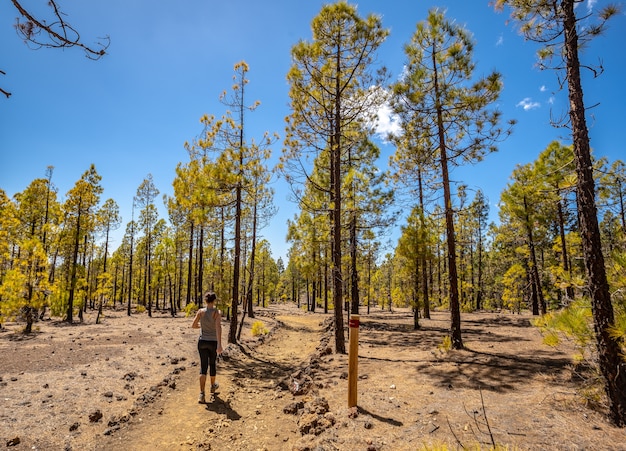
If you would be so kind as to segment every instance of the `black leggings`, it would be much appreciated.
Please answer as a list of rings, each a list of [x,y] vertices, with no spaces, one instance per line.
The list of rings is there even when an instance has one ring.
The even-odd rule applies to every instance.
[[[200,372],[201,375],[207,375],[207,369],[209,369],[209,376],[216,376],[217,343],[217,341],[199,340],[198,343],[198,350],[199,352],[201,365]]]

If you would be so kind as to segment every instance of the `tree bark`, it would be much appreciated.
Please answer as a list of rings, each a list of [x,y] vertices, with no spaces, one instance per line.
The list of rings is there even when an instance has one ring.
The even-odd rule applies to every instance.
[[[577,177],[577,197],[582,245],[592,307],[600,370],[604,378],[609,407],[609,416],[612,423],[619,427],[626,427],[626,365],[621,358],[619,340],[611,336],[610,328],[615,325],[614,315],[601,245],[600,233],[595,202],[595,186],[588,131],[586,123],[578,53],[578,38],[574,8],[574,0],[564,0],[562,4],[564,19],[565,50],[567,69],[568,92],[570,104],[570,117],[573,133],[573,140]]]
[[[451,344],[453,349],[463,349],[463,345],[461,329],[460,306],[458,284],[458,278],[456,262],[456,241],[454,227],[454,222],[448,168],[448,159],[443,124],[441,106],[437,105],[437,111],[438,131],[440,159],[442,174],[442,181],[444,192],[444,208],[448,254],[447,258],[448,264],[449,286],[451,321],[451,328],[450,332]],[[435,97],[439,99],[437,74],[436,51],[432,55],[435,72],[434,81]]]
[[[545,315],[547,310],[544,297],[543,296],[536,255],[534,239],[532,228],[530,221],[530,215],[528,211],[528,206],[526,196],[523,199],[524,205],[525,223],[527,231],[527,237],[530,255],[530,279],[532,291],[532,307],[533,315]]]
[[[333,126],[330,143],[331,159],[331,202],[333,206],[332,215],[332,237],[333,241],[332,254],[333,298],[335,321],[335,353],[346,353],[343,317],[343,291],[341,235],[341,213],[342,207],[341,182],[341,94],[339,74],[336,74],[334,116],[332,121]],[[341,52],[337,51],[336,56],[336,67],[341,69]]]
[[[79,202],[77,212],[76,231],[72,256],[70,283],[70,287],[66,317],[66,321],[71,324],[73,321],[73,305],[76,283],[76,276],[78,260],[78,256],[80,236],[80,225],[82,201],[80,199]]]
[[[360,302],[358,281],[359,279],[357,264],[357,234],[356,213],[353,212],[351,216],[350,233],[350,241],[351,245],[350,250],[351,272],[351,314],[359,314],[359,306]]]

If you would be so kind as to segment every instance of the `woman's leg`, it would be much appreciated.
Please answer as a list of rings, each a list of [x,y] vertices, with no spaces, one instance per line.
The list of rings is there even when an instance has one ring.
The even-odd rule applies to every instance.
[[[200,359],[200,375],[199,380],[200,388],[200,392],[204,394],[206,382],[207,372],[209,366],[210,354],[210,350],[207,344],[210,342],[202,341],[198,341],[198,348]]]
[[[217,357],[217,342],[211,340],[210,345],[208,350],[209,370],[211,388],[215,388],[215,383],[217,371],[216,363]]]

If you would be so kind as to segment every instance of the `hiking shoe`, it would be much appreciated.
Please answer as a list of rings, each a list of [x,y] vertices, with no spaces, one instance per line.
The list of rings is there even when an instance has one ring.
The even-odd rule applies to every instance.
[[[211,385],[210,391],[211,393],[215,393],[218,388],[219,388],[219,384],[217,383],[215,383]]]
[[[198,403],[204,403],[206,402],[205,398],[205,394],[202,392],[201,392],[198,399]]]

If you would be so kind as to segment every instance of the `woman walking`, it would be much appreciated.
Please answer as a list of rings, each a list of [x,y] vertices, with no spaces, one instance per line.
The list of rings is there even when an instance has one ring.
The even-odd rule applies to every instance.
[[[195,329],[201,328],[201,334],[198,341],[198,350],[200,358],[200,375],[199,379],[200,387],[199,403],[205,403],[205,389],[207,374],[207,369],[210,376],[210,392],[214,394],[219,385],[215,382],[217,371],[216,362],[217,356],[222,354],[222,344],[221,315],[219,310],[215,308],[216,295],[212,292],[207,292],[204,296],[206,307],[198,310],[191,327]]]

